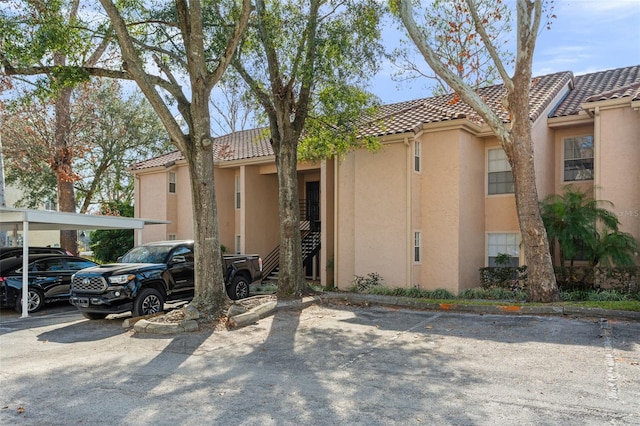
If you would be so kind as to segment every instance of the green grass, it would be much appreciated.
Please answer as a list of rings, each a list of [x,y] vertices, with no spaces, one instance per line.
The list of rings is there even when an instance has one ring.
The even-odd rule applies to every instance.
[[[602,290],[567,292],[562,292],[560,302],[546,304],[538,303],[530,303],[526,301],[527,295],[521,291],[513,291],[502,288],[474,288],[465,290],[457,296],[444,289],[430,290],[425,290],[417,288],[389,288],[377,285],[372,287],[367,291],[359,293],[413,298],[425,303],[442,304],[477,305],[483,306],[490,305],[501,305],[538,306],[542,305],[587,307],[611,310],[623,310],[640,312],[640,295],[620,293],[614,290]],[[349,291],[358,293],[354,288]]]

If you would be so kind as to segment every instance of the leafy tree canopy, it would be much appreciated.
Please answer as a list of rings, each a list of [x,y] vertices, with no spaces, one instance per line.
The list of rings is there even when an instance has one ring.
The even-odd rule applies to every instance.
[[[122,230],[96,230],[91,232],[90,237],[92,242],[91,247],[94,259],[99,262],[105,263],[118,261],[116,259],[134,246],[134,231],[130,229],[124,229]],[[102,205],[100,213],[104,215],[130,217],[134,217],[134,208],[132,204],[128,202],[112,201]]]

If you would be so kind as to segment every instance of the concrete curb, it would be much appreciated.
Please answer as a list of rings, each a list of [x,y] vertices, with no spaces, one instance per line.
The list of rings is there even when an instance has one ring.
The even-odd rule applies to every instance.
[[[278,309],[295,308],[303,308],[319,302],[326,302],[330,300],[340,300],[344,302],[355,304],[402,307],[410,309],[485,314],[528,315],[558,315],[582,317],[599,317],[626,319],[640,321],[640,312],[612,310],[571,306],[558,306],[552,305],[530,306],[500,302],[490,305],[474,305],[438,303],[433,303],[411,298],[351,293],[343,293],[327,292],[320,295],[305,297],[300,300],[273,301],[260,305],[240,314],[229,316],[228,321],[232,328],[237,328],[252,324],[272,314]],[[199,330],[197,320],[187,320],[177,323],[163,323],[150,321],[151,318],[140,317],[126,319],[123,323],[123,327],[128,328],[132,325],[135,331],[140,333],[161,334],[175,334]]]
[[[185,332],[198,331],[198,322],[195,320],[188,320],[177,323],[166,323],[154,322],[144,319],[137,321],[134,325],[134,330],[139,333],[162,334],[176,334]]]
[[[505,302],[497,302],[491,305],[474,305],[438,303],[431,303],[409,298],[351,293],[333,293],[329,292],[323,294],[320,298],[329,299],[339,299],[354,303],[396,306],[424,310],[436,310],[456,312],[465,312],[481,314],[540,315],[559,315],[589,317],[601,317],[627,319],[640,321],[640,312],[632,311],[608,310],[604,309],[570,306],[545,305],[535,306],[512,304]]]

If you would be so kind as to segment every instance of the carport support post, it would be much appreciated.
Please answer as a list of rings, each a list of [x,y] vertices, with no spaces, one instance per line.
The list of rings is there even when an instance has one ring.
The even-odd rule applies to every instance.
[[[21,317],[24,318],[28,317],[28,283],[29,245],[28,237],[29,233],[29,224],[28,220],[23,220],[23,254],[22,277],[22,313]]]

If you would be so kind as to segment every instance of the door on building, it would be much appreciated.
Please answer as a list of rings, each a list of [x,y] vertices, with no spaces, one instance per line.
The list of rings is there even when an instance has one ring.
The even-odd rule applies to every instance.
[[[306,216],[305,220],[310,221],[311,231],[319,231],[320,225],[320,187],[319,182],[306,182]]]

